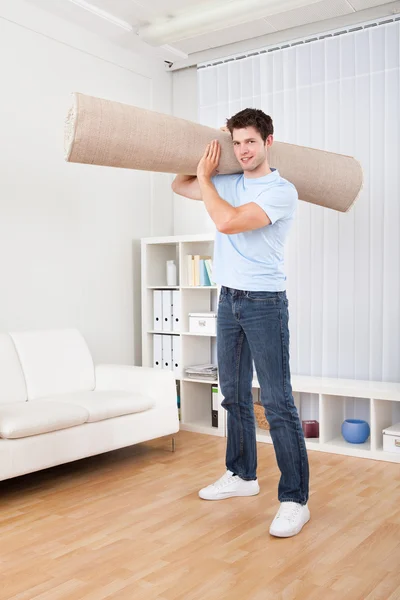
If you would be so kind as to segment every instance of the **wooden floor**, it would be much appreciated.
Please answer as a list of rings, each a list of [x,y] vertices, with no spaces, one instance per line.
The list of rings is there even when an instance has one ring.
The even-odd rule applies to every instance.
[[[276,495],[278,474],[272,445],[259,444],[259,479],[262,491],[257,497],[231,499],[219,502],[208,502],[198,499],[197,490],[220,476],[224,470],[225,439],[182,432],[177,437],[176,453],[170,452],[170,440],[166,438],[35,474],[0,483],[0,600],[214,600],[400,600],[400,465],[315,452],[309,452],[311,471],[310,522],[298,536],[286,540],[269,537],[268,527],[278,507]]]

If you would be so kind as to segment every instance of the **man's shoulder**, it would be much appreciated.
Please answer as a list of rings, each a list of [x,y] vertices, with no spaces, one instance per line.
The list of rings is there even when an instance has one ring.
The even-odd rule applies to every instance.
[[[298,198],[298,193],[296,188],[294,184],[288,180],[284,178],[279,175],[275,183],[276,184],[272,187],[279,192],[278,193],[287,195]]]

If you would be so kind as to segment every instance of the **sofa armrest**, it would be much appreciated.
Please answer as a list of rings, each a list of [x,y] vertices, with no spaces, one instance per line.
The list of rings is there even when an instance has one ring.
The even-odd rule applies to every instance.
[[[96,390],[105,390],[135,392],[151,398],[155,400],[157,407],[173,406],[177,408],[176,384],[173,371],[145,367],[124,365],[102,364],[95,367]]]

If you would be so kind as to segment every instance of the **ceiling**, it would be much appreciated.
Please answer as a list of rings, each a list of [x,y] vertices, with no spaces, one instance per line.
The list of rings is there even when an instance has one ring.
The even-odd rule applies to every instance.
[[[287,30],[292,28],[319,22],[356,13],[378,6],[389,6],[386,14],[390,14],[390,7],[396,3],[389,3],[385,0],[278,0],[238,0],[28,0],[33,4],[133,52],[156,57],[166,61],[182,60],[195,53]],[[203,22],[203,30],[197,34],[188,27],[174,36],[168,43],[156,45],[147,43],[141,36],[141,28],[163,21],[176,22],[177,19],[188,19],[193,22]],[[231,20],[228,12],[238,6],[242,14]],[[247,5],[249,9],[244,13],[242,7]],[[205,19],[210,11],[209,22]]]

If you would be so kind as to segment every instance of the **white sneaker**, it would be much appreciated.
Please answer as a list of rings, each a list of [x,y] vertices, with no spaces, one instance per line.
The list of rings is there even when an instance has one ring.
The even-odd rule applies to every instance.
[[[302,505],[295,502],[282,502],[278,511],[270,527],[270,534],[277,537],[290,537],[298,534],[306,523],[310,520],[310,512],[307,505]]]
[[[206,500],[219,500],[237,496],[250,496],[257,495],[260,490],[258,480],[245,481],[238,476],[233,475],[231,471],[227,470],[223,476],[214,483],[204,488],[199,491],[199,497]]]

